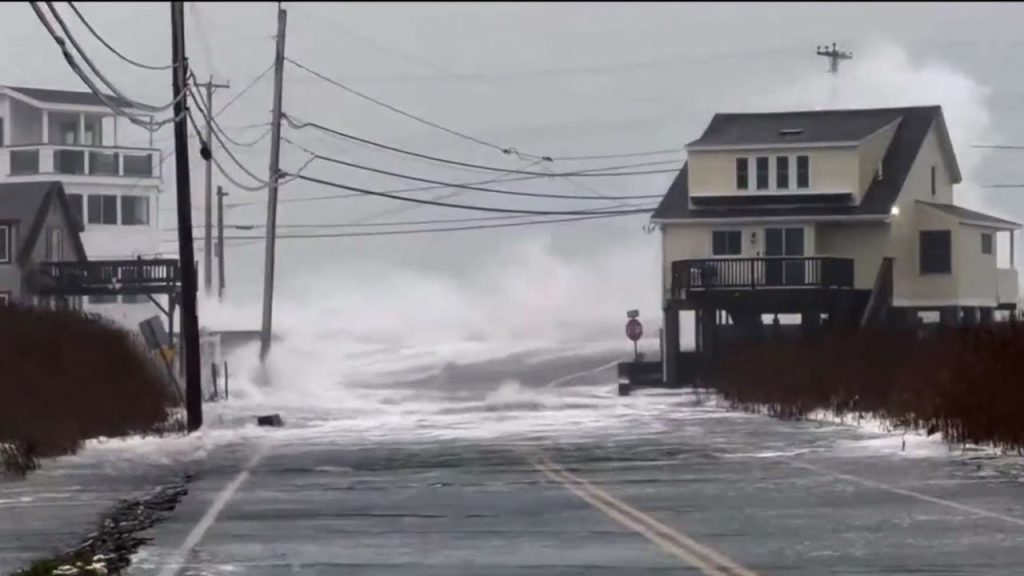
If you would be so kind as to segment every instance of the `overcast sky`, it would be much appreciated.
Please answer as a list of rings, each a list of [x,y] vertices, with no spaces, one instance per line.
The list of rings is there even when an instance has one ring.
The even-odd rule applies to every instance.
[[[555,156],[621,153],[679,147],[697,137],[714,112],[844,106],[943,104],[968,180],[960,201],[1024,220],[1020,191],[985,191],[981,184],[1024,182],[1015,153],[980,154],[969,145],[999,142],[1024,143],[1020,104],[1024,83],[1016,72],[1024,10],[1020,4],[831,3],[671,4],[342,3],[288,3],[287,55],[293,59],[393,105],[484,140],[534,154]],[[284,297],[298,300],[342,288],[380,286],[393,296],[409,277],[484,289],[498,278],[530,277],[529,286],[546,290],[553,270],[574,270],[570,276],[601,283],[602,274],[633,277],[642,302],[657,303],[657,236],[644,234],[645,215],[616,221],[446,235],[358,239],[281,240],[278,274]],[[290,113],[372,139],[461,160],[512,168],[528,163],[448,135],[361,100],[292,67],[287,68],[283,108]],[[233,88],[216,93],[215,110],[273,62],[275,3],[191,3],[186,7],[187,49],[196,74],[230,81]],[[82,88],[25,2],[0,6],[0,76],[6,84]],[[81,3],[79,8],[114,46],[148,64],[169,62],[169,3]],[[373,216],[385,220],[470,216],[476,213],[399,205],[383,198],[282,203],[280,224],[340,223]],[[489,174],[448,168],[344,142],[310,131],[285,130],[287,137],[311,149],[373,166],[446,181],[473,181]],[[672,175],[621,178],[555,179],[503,185],[509,189],[566,194],[662,194]],[[153,104],[169,101],[170,73],[139,70],[117,60],[76,25],[74,29],[93,58],[129,95]],[[256,138],[264,129],[245,127],[270,121],[271,79],[269,74],[219,118],[222,126],[238,140]],[[234,298],[255,302],[260,296],[262,242],[229,247],[229,287]],[[381,190],[416,184],[315,162],[307,174]],[[239,191],[217,176],[231,193],[230,202],[255,202],[226,212],[228,223],[263,223],[265,194]],[[480,204],[564,209],[602,205],[577,202],[513,201],[467,191],[451,200]],[[815,45],[834,42],[855,53],[834,88]],[[238,149],[239,158],[256,174],[267,174],[266,140],[251,148]],[[282,200],[342,192],[298,181],[282,188]],[[162,228],[174,228],[173,179],[167,178],[162,200]],[[635,160],[604,160],[549,164],[554,172]],[[305,160],[305,154],[285,145],[283,169],[295,171]],[[201,212],[202,163],[193,159],[193,193]],[[170,130],[157,134],[157,147],[170,149]],[[573,278],[562,278],[560,288],[569,294]],[[684,160],[680,153],[656,159]],[[611,283],[621,293],[631,285]],[[72,13],[57,2],[74,26]]]

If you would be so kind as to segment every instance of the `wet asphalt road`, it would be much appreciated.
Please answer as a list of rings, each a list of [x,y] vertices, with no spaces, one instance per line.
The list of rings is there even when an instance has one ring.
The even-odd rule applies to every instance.
[[[287,417],[288,429],[254,431],[214,445],[189,464],[198,475],[190,494],[168,519],[147,534],[155,540],[138,555],[131,573],[148,575],[285,574],[419,575],[744,574],[845,574],[1014,575],[1024,573],[1024,485],[926,439],[909,438],[904,452],[899,437],[821,423],[791,423],[727,411],[699,401],[690,393],[653,391],[628,398],[615,397],[611,368],[544,390],[545,382],[608,363],[605,355],[530,361],[521,358],[485,364],[395,386],[393,392],[416,391],[423,403],[361,425]],[[511,386],[503,379],[519,372],[519,384]]]

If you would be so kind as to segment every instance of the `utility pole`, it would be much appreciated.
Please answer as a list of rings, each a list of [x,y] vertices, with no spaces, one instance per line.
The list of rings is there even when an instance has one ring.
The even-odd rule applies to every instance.
[[[204,238],[204,292],[208,294],[212,291],[212,203],[212,152],[213,90],[220,88],[230,88],[229,83],[218,84],[214,82],[211,75],[206,83],[196,85],[205,88],[205,107],[207,114],[205,130],[205,143],[209,153],[205,158],[205,215]]]
[[[260,358],[263,363],[269,353],[271,344],[275,255],[277,198],[279,173],[279,162],[283,82],[287,13],[278,3],[278,14],[275,65],[271,146],[268,185],[268,202],[266,228],[266,247]]]
[[[182,309],[180,319],[185,365],[187,426],[189,432],[199,429],[203,423],[201,388],[199,332],[196,305],[197,293],[196,270],[193,245],[187,122],[186,115],[187,103],[183,95],[186,89],[187,61],[185,50],[184,15],[184,2],[177,0],[171,3],[172,51],[172,77],[176,174],[178,230]]]
[[[830,63],[830,73],[834,74],[838,74],[840,61],[853,59],[852,53],[839,51],[835,42],[834,41],[830,49],[827,45],[817,47],[817,55],[827,57]]]
[[[217,234],[218,238],[217,243],[218,265],[218,300],[222,300],[225,286],[225,275],[224,214],[224,197],[229,195],[223,191],[223,187],[218,185],[217,190]]]

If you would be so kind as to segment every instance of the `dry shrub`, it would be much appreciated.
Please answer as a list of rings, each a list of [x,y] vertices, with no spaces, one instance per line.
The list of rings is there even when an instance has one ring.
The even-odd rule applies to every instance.
[[[780,342],[765,342],[738,347],[720,357],[705,380],[735,407],[788,419],[803,419],[814,410],[829,409],[841,416],[848,413],[872,414],[898,427],[940,433],[949,443],[972,443],[1016,450],[1024,449],[1024,420],[1017,414],[1024,401],[1024,333],[1014,324],[1000,326],[938,330],[922,338],[909,331],[831,332],[814,337]]]
[[[176,401],[166,376],[144,348],[139,338],[108,321],[78,312],[10,306],[0,308],[0,444],[8,445],[7,454],[17,453],[20,460],[74,453],[84,440],[102,436],[111,437],[149,432],[165,422]]]

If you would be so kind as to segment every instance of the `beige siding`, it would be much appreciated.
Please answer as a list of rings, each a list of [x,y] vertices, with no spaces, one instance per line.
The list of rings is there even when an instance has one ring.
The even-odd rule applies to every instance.
[[[711,258],[716,257],[712,253],[712,233],[716,230],[741,230],[741,254],[734,257],[749,258],[762,256],[764,252],[765,227],[804,227],[805,254],[809,256],[820,253],[815,226],[801,223],[791,224],[776,223],[766,224],[722,224],[694,224],[690,225],[672,224],[662,225],[663,287],[667,292],[671,276],[671,263],[678,260]]]
[[[889,255],[891,243],[891,230],[889,225],[884,223],[818,223],[817,228],[817,246],[819,255],[854,259],[854,284],[857,289],[872,289],[883,257]]]
[[[753,158],[764,156],[770,157],[770,168],[769,189],[760,193],[771,192],[855,193],[859,189],[860,175],[860,163],[856,147],[823,149],[763,149],[716,151],[691,151],[688,155],[689,189],[693,196],[737,193],[736,182],[736,159],[740,157],[750,158],[750,192],[755,192],[755,168]],[[790,190],[779,190],[775,189],[775,156],[790,155]],[[808,155],[810,168],[810,188],[798,191],[795,187],[796,172],[795,159],[796,155]]]
[[[934,125],[929,131],[912,166],[896,204],[901,214],[893,218],[892,228],[894,265],[894,299],[896,303],[925,303],[952,304],[957,300],[959,291],[957,283],[959,244],[956,237],[958,224],[954,219],[915,203],[919,200],[942,203],[952,203],[953,199],[951,176],[939,143],[936,127]],[[921,275],[919,269],[919,230],[948,229],[954,233],[952,245],[952,275],[946,276]],[[931,193],[931,170],[934,165],[936,177],[935,195]]]
[[[897,122],[881,130],[870,137],[861,144],[858,149],[860,165],[859,182],[857,190],[857,202],[861,199],[869,186],[876,177],[878,170],[898,126]]]
[[[964,224],[959,224],[959,233],[954,240],[958,246],[958,258],[953,269],[958,270],[959,298],[969,304],[985,303],[994,306],[998,297],[998,286],[995,231]],[[982,233],[993,234],[992,254],[988,255],[981,253]]]

